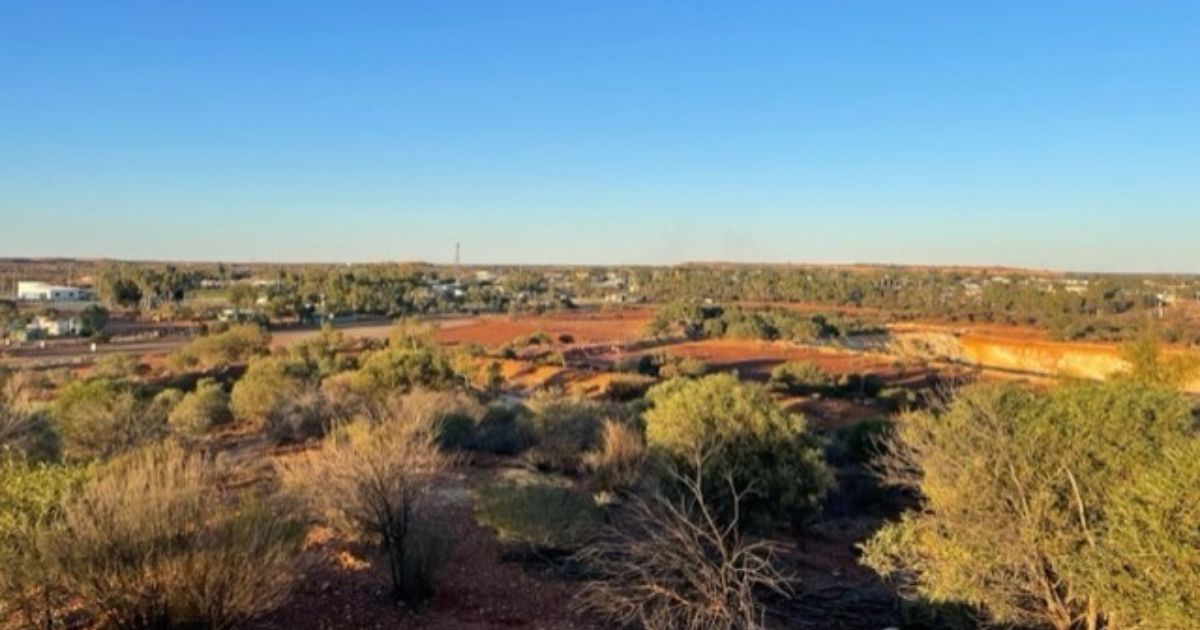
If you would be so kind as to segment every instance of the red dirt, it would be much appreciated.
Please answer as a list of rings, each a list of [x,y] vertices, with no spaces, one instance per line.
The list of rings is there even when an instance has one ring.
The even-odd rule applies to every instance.
[[[492,478],[493,470],[468,469],[440,489],[442,500],[437,519],[439,529],[454,545],[438,576],[435,597],[417,612],[391,603],[387,597],[388,579],[380,568],[372,568],[357,557],[363,550],[325,534],[309,538],[319,559],[281,610],[254,625],[263,630],[332,630],[338,628],[409,628],[425,630],[512,628],[543,629],[590,628],[570,613],[571,597],[579,586],[563,576],[503,558],[510,548],[497,540],[493,533],[475,523],[469,489]]]
[[[500,346],[518,337],[543,331],[556,341],[559,335],[567,334],[574,338],[574,343],[629,342],[642,337],[647,323],[653,316],[653,311],[646,308],[634,308],[617,311],[606,312],[570,313],[515,318],[504,316],[482,316],[472,321],[451,327],[443,327],[434,334],[438,341],[448,344],[475,343],[489,347]]]
[[[720,339],[714,339],[676,344],[662,349],[671,356],[696,358],[721,369],[736,369],[744,375],[763,376],[776,366],[787,361],[811,361],[827,372],[838,374],[850,372],[880,372],[892,369],[891,362],[875,357],[778,342]]]

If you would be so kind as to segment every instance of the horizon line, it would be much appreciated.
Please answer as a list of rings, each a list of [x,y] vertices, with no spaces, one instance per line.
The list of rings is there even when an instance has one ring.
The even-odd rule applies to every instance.
[[[604,267],[648,268],[709,267],[803,268],[888,269],[979,272],[1015,272],[1036,275],[1119,275],[1142,276],[1198,276],[1200,271],[1162,271],[1132,270],[1110,271],[979,263],[937,263],[793,261],[781,262],[726,260],[688,260],[666,263],[584,262],[521,263],[517,262],[433,262],[424,260],[385,259],[333,260],[306,260],[149,258],[98,256],[43,255],[39,256],[0,256],[0,265],[24,262],[73,262],[147,264],[200,265],[291,266],[330,266],[381,265],[476,268],[499,267],[539,268]]]

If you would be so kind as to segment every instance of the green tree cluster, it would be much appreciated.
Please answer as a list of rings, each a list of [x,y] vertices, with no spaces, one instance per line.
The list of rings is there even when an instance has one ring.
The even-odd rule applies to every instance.
[[[731,374],[716,374],[697,379],[683,378],[666,381],[650,389],[646,397],[651,407],[644,414],[647,444],[653,453],[666,459],[672,468],[691,478],[700,470],[705,484],[705,494],[719,506],[730,509],[734,502],[727,479],[747,493],[742,502],[748,524],[763,525],[773,522],[798,523],[815,514],[822,498],[832,485],[832,476],[825,466],[816,438],[809,432],[804,417],[784,411],[761,385],[741,382]]]
[[[1170,390],[1128,378],[1105,384],[1073,384],[1046,393],[1014,385],[978,385],[965,389],[942,411],[905,416],[884,461],[889,480],[919,492],[922,506],[880,531],[865,547],[865,562],[912,592],[936,602],[961,602],[978,608],[999,625],[1051,626],[1060,630],[1132,627],[1190,628],[1200,616],[1200,442],[1194,411],[1187,400]]]

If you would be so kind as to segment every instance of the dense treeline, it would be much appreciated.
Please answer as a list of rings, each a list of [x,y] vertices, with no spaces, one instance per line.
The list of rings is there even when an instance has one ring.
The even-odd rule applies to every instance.
[[[1164,301],[1195,301],[1200,294],[1200,280],[1188,277],[1085,276],[1075,277],[1034,275],[1021,272],[987,274],[943,271],[744,267],[724,268],[684,267],[631,274],[642,278],[642,293],[655,302],[710,300],[716,302],[800,302],[839,307],[876,310],[889,317],[1029,325],[1045,328],[1058,339],[1126,339],[1149,317],[1158,315],[1156,308]],[[1200,344],[1200,329],[1173,314],[1160,326],[1167,340]]]
[[[426,265],[302,265],[230,269],[222,265],[187,267],[124,264],[105,266],[96,277],[98,297],[116,307],[180,307],[187,296],[201,294],[202,284],[223,286],[228,301],[238,308],[254,306],[277,318],[346,313],[399,315],[437,312],[496,311],[553,308],[571,304],[571,299],[671,303],[801,303],[836,309],[855,309],[858,315],[876,320],[924,318],[951,321],[1015,324],[1044,328],[1056,339],[1122,340],[1130,337],[1153,316],[1165,342],[1200,343],[1200,328],[1176,306],[1200,300],[1200,280],[1189,276],[1057,275],[1015,271],[926,270],[913,268],[877,268],[726,266],[546,268],[503,268],[464,270]]]
[[[275,318],[300,318],[325,315],[370,314],[394,316],[445,311],[498,311],[524,299],[522,295],[505,291],[490,283],[463,280],[454,285],[451,278],[433,268],[403,265],[383,265],[278,267],[259,271],[252,277],[247,271],[235,272],[224,267],[180,269],[172,265],[156,266],[127,264],[106,266],[96,277],[96,297],[112,306],[163,310],[173,316],[187,315],[189,297],[215,292],[231,306],[239,309],[256,308]]]
[[[816,343],[846,336],[881,332],[883,319],[876,317],[868,318],[831,313],[810,314],[782,308],[763,307],[751,308],[681,301],[675,301],[660,305],[648,326],[647,333],[654,337],[669,335],[682,335],[691,339],[710,338],[723,338],[769,340],[785,340],[806,343]]]

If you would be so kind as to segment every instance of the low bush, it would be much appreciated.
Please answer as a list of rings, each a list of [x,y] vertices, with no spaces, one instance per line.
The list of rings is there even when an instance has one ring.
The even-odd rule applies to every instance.
[[[394,394],[407,392],[419,388],[438,390],[451,389],[461,382],[453,368],[451,358],[437,346],[419,344],[414,346],[403,346],[391,347],[367,354],[361,361],[361,366],[354,374],[352,382],[358,392],[370,398],[383,399]]]
[[[918,393],[910,389],[899,387],[881,389],[877,395],[877,399],[882,407],[886,410],[892,412],[908,411],[913,410],[921,404],[921,399]]]
[[[110,354],[101,357],[94,363],[89,373],[91,378],[127,379],[136,375],[141,366],[141,362],[137,356],[126,354]]]
[[[731,374],[717,374],[698,379],[674,379],[655,386],[646,396],[651,406],[644,414],[647,445],[674,469],[691,474],[699,470],[706,484],[705,494],[714,509],[723,513],[733,509],[733,499],[724,480],[729,475],[738,487],[748,489],[749,493],[742,502],[745,512],[742,523],[763,526],[776,522],[801,523],[816,512],[822,498],[832,485],[832,478],[824,463],[815,438],[808,430],[804,417],[784,411],[762,386],[741,382]]]
[[[497,404],[488,407],[476,426],[466,448],[469,450],[509,456],[521,453],[531,445],[533,440],[527,413],[523,408]]]
[[[659,372],[660,362],[657,358],[648,354],[643,355],[631,356],[620,358],[613,365],[613,370],[617,372],[639,374],[649,376],[657,376]]]
[[[402,579],[402,591],[411,602],[424,602],[434,594],[434,586],[437,571],[445,564],[453,547],[450,539],[432,524],[417,523],[408,534],[401,567]]]
[[[438,446],[444,450],[468,450],[472,443],[476,427],[476,420],[468,415],[460,413],[450,413],[441,417],[436,421],[435,430]]]
[[[663,364],[659,370],[659,375],[664,378],[687,377],[698,377],[703,376],[710,371],[710,367],[702,360],[692,357],[685,357],[683,358],[669,361]]]
[[[315,388],[309,388],[292,397],[282,400],[268,412],[263,428],[271,439],[280,444],[296,443],[324,436],[332,426],[332,415],[321,391]]]
[[[793,395],[802,395],[826,391],[834,385],[834,378],[814,363],[807,361],[794,361],[781,364],[773,369],[770,376],[770,382],[772,387]]]
[[[233,628],[276,607],[285,598],[299,572],[298,553],[304,529],[282,509],[251,500],[233,501],[214,500],[220,471],[213,463],[171,447],[155,447],[128,455],[108,465],[63,502],[61,516],[50,528],[53,544],[46,546],[59,585],[94,618],[118,627],[192,627]]]
[[[319,334],[291,345],[286,351],[293,360],[308,365],[315,378],[323,378],[346,371],[354,367],[354,359],[347,355],[351,349],[351,342],[340,332],[335,330],[328,324],[324,324]]]
[[[838,440],[849,462],[860,465],[870,464],[882,451],[891,440],[894,433],[894,424],[886,418],[868,418],[838,432]]]
[[[602,519],[602,512],[591,498],[569,489],[542,482],[523,484],[499,482],[479,489],[476,501],[476,516],[479,523],[496,531],[501,540],[522,544],[537,550],[570,550],[578,547],[594,534]]]
[[[374,423],[358,422],[343,426],[328,438],[322,449],[307,453],[299,459],[281,465],[281,476],[286,490],[303,500],[321,520],[347,535],[379,546],[386,555],[393,596],[411,604],[419,603],[430,591],[434,564],[439,558],[433,542],[416,542],[415,531],[432,531],[427,497],[436,477],[448,464],[427,427],[403,417],[391,417]]]
[[[837,378],[836,387],[837,392],[844,395],[871,397],[877,396],[884,387],[884,382],[879,376],[872,374],[846,373]]]
[[[168,432],[166,419],[171,401],[168,394],[154,402],[144,402],[128,383],[106,379],[96,379],[88,381],[75,381],[63,388],[59,396],[50,406],[50,414],[54,428],[61,440],[63,457],[73,461],[81,461],[110,456],[142,444],[160,439]]]
[[[270,336],[266,330],[255,324],[235,324],[223,331],[197,337],[168,357],[168,365],[177,371],[204,370],[247,362],[251,357],[267,353],[269,348]]]
[[[418,389],[405,394],[399,394],[389,397],[383,405],[375,407],[374,412],[380,414],[379,419],[384,420],[395,418],[403,418],[408,422],[427,428],[435,427],[445,417],[453,415],[473,419],[483,416],[484,407],[474,398],[466,392],[454,390],[444,391]]]
[[[530,421],[534,444],[525,455],[532,463],[542,469],[571,473],[580,471],[582,464],[582,457],[585,452],[596,447],[599,441],[604,409],[600,404],[582,400],[558,400],[539,406]]]
[[[277,421],[284,406],[289,406],[312,386],[314,375],[308,365],[285,356],[265,356],[253,358],[245,374],[234,386],[231,395],[231,408],[236,419],[256,427],[264,427],[273,416]]]
[[[28,409],[0,402],[0,460],[15,459],[32,462],[49,462],[58,460],[61,454],[59,437],[46,414],[41,409]]]
[[[209,379],[204,379],[198,383],[195,390],[186,394],[169,414],[168,421],[174,433],[188,439],[193,439],[201,437],[213,429],[230,423],[233,419],[229,396],[219,384]]]
[[[596,485],[601,489],[611,491],[625,491],[633,489],[640,482],[647,455],[645,444],[640,432],[626,424],[607,419],[603,424],[599,449],[585,455],[584,460],[587,466],[594,474]]]
[[[531,334],[518,337],[511,342],[515,346],[519,347],[538,346],[551,343],[551,338],[546,332],[539,331]]]

